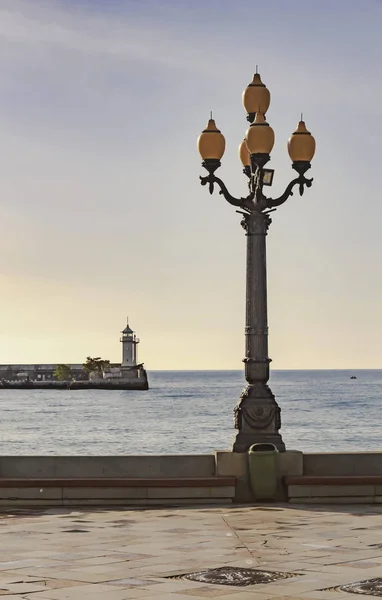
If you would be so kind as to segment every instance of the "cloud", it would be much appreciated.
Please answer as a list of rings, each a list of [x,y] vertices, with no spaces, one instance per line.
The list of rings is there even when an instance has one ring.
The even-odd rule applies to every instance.
[[[0,63],[3,73],[3,85],[14,85],[14,73],[27,71],[26,79],[43,73],[55,80],[64,79],[78,85],[112,77],[126,78],[131,73],[154,76],[153,88],[156,84],[155,78],[160,73],[169,78],[163,82],[171,87],[171,76],[186,82],[187,76],[198,77],[202,86],[208,80],[216,87],[216,97],[223,92],[228,95],[237,82],[244,86],[250,78],[254,63],[260,62],[274,78],[274,89],[282,100],[294,104],[297,98],[303,97],[306,103],[355,104],[360,101],[347,90],[353,84],[353,73],[341,63],[335,73],[336,55],[341,52],[341,37],[336,40],[337,48],[326,48],[332,25],[326,18],[327,41],[322,46],[322,40],[314,31],[308,36],[302,24],[298,44],[291,43],[287,20],[295,16],[283,13],[285,28],[270,20],[267,26],[256,28],[256,36],[250,38],[251,22],[242,23],[241,13],[235,10],[231,3],[211,1],[204,9],[201,21],[201,4],[148,1],[118,3],[116,10],[111,10],[109,4],[60,2],[53,0],[3,0],[0,9]],[[363,94],[367,103],[380,89],[379,79],[369,79],[366,70],[358,70],[356,83],[364,88]],[[363,60],[360,52],[358,57],[352,57],[353,71]],[[259,7],[256,22],[262,21],[265,17],[264,9]],[[312,46],[305,56],[301,54],[301,44]],[[272,0],[270,8],[281,10],[278,0]],[[268,38],[270,23],[277,42]],[[312,13],[319,20],[317,10],[318,3],[311,6]],[[243,11],[252,4],[244,0]],[[194,88],[194,93],[203,93],[203,89]],[[369,28],[369,37],[373,38],[373,31]],[[239,25],[243,32],[239,36]],[[328,92],[322,97],[324,88]]]
[[[203,53],[187,41],[180,41],[171,27],[152,25],[149,19],[143,22],[127,10],[123,15],[117,14],[91,11],[69,6],[64,7],[54,2],[38,2],[34,0],[4,0],[0,8],[0,45],[7,48],[8,54],[4,59],[9,60],[9,52],[14,52],[17,56],[17,47],[23,46],[23,52],[28,51],[33,53],[21,55],[25,61],[33,61],[33,55],[44,49],[44,53],[39,56],[40,60],[50,61],[50,52],[73,52],[96,58],[109,58],[124,62],[139,61],[148,62],[171,68],[185,68],[195,70],[202,70],[209,65],[203,58]]]

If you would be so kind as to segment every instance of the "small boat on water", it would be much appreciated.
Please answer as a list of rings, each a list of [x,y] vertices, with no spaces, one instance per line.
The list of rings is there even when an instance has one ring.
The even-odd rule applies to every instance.
[[[350,379],[354,379],[352,380],[357,379],[357,377],[353,375],[353,376],[350,377]]]

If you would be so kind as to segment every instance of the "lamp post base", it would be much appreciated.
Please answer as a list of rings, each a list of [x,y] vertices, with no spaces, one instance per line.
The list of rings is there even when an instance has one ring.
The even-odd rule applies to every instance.
[[[233,448],[233,452],[247,452],[251,445],[257,443],[270,443],[276,446],[279,451],[285,451],[285,445],[279,432],[281,426],[280,409],[271,390],[266,383],[259,382],[250,385],[245,389],[235,410],[235,427],[238,431]]]

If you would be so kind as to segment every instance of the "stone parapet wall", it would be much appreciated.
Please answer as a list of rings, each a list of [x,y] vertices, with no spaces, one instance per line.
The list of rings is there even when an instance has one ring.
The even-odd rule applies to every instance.
[[[317,453],[307,453],[303,455],[303,475],[321,475],[323,476],[334,475],[344,476],[347,475],[382,475],[382,452],[377,452],[339,452]]]
[[[164,478],[177,477],[181,478],[208,477],[215,475],[215,464],[214,455],[162,455],[158,456],[150,455],[102,456],[0,456],[0,478],[71,478],[97,477]]]
[[[228,451],[218,451],[213,454],[197,455],[174,455],[78,456],[0,456],[0,478],[119,478],[173,478],[236,477],[234,500],[238,503],[252,503],[256,501],[251,488],[247,453],[235,453]],[[276,469],[278,485],[274,500],[281,502],[291,500],[313,502],[312,498],[321,503],[330,502],[344,503],[348,499],[358,498],[356,502],[380,502],[382,497],[382,483],[374,488],[372,494],[369,484],[354,486],[337,486],[336,483],[311,489],[309,482],[303,487],[290,486],[289,495],[285,481],[285,477],[329,476],[340,477],[382,476],[382,452],[304,453],[295,449],[276,454]],[[144,497],[136,500],[144,502]]]

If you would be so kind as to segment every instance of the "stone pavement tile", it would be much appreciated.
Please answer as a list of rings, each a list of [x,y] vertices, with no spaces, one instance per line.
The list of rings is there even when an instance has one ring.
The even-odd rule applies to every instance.
[[[41,581],[41,578],[37,577],[20,576],[20,574],[16,572],[12,573],[13,572],[2,571],[0,574],[0,587],[3,586],[3,587],[8,583],[13,583],[19,581],[23,581],[29,583],[33,583]]]
[[[239,560],[235,560],[227,561],[226,565],[229,566],[245,568],[260,568],[258,564],[258,561],[250,555],[249,554],[246,558]]]
[[[2,584],[0,590],[0,596],[9,594],[10,595],[27,594],[46,591],[47,587],[46,585],[39,583],[17,582],[9,583],[5,585]]]
[[[81,553],[75,553],[71,552],[65,553],[64,552],[60,553],[55,553],[51,551],[49,553],[51,559],[57,561],[58,565],[61,561],[73,560],[71,559],[77,559],[81,557]]]
[[[290,600],[294,598],[303,596],[304,597],[312,593],[320,592],[324,589],[326,589],[333,586],[333,582],[327,582],[323,581],[321,585],[319,583],[315,589],[309,588],[304,589],[303,587],[298,587],[294,588],[286,589],[279,588],[279,590],[270,590],[270,593],[272,593],[272,598],[282,596]],[[332,599],[337,600],[337,595]]]
[[[0,563],[0,572],[4,570],[9,570],[22,569],[28,567],[33,567],[41,565],[46,565],[53,566],[57,564],[55,561],[42,560],[42,559],[37,558],[35,559],[29,559],[12,561],[4,562]],[[2,538],[2,544],[4,539]]]
[[[276,570],[280,572],[295,573],[303,573],[313,571],[319,571],[322,567],[321,565],[317,565],[310,563],[305,563],[302,561],[297,560],[286,562],[278,561],[266,562],[266,564],[262,564],[262,569]]]
[[[329,589],[343,585],[344,585],[365,579],[368,579],[368,577],[359,577],[355,578],[351,577],[350,578],[348,574],[332,574],[331,573],[330,578],[332,582],[331,585],[327,586],[323,586],[322,589]],[[354,594],[352,594],[353,598]]]
[[[105,563],[98,565],[93,565],[89,566],[77,563],[71,563],[70,571],[71,570],[78,573],[85,574],[97,574],[101,575],[104,574],[106,579],[109,573],[122,570],[127,567],[128,563],[124,561],[120,561],[116,563]]]
[[[296,600],[352,600],[354,595],[348,593],[331,590],[332,591],[322,590],[316,590],[318,591],[307,592],[300,595],[295,596]],[[362,595],[361,598],[365,598]]]
[[[127,588],[123,589],[117,589],[113,591],[109,591],[105,594],[104,592],[100,593],[91,594],[89,597],[90,600],[121,600],[140,598],[144,598],[148,594],[147,590],[132,588]],[[78,600],[86,600],[83,596]]]
[[[27,557],[21,555],[19,552],[16,554],[11,553],[7,552],[3,552],[1,553],[0,554],[0,564],[2,563],[6,563],[14,561],[23,560]],[[7,538],[3,535],[3,532],[1,532],[1,537],[3,541]]]
[[[51,589],[58,589],[70,587],[77,587],[83,585],[87,585],[86,583],[82,583],[77,581],[64,580],[56,579],[51,579],[47,578],[43,580],[46,586],[46,588]]]
[[[129,562],[129,564],[134,563],[138,567],[144,567],[157,564],[162,564],[164,560],[170,564],[179,560],[179,553],[168,552],[165,557],[162,553],[159,556],[153,557],[132,561],[125,561],[126,563]],[[182,560],[186,557],[182,556]],[[81,561],[81,565],[83,564]]]
[[[194,600],[192,599],[196,597],[209,598],[217,598],[215,599],[224,598],[224,600],[227,596],[231,596],[233,592],[238,593],[239,591],[245,589],[235,586],[218,586],[216,585],[212,586],[203,586],[198,589],[190,590],[186,590],[182,592],[184,594],[189,597],[189,600]]]
[[[142,598],[144,600],[148,595],[148,591],[143,589],[131,588],[124,588],[122,592],[122,600],[134,600]],[[109,600],[109,595],[105,596],[103,593],[103,597],[95,598],[92,600]],[[117,598],[111,597],[110,596],[110,600],[117,600]],[[84,598],[80,600],[85,600]],[[33,598],[30,599],[33,600]]]
[[[112,553],[108,554],[108,556],[119,556],[119,555],[123,556],[125,560],[130,561],[139,560],[143,560],[151,558],[156,558],[152,555],[144,554],[140,554],[130,553],[125,551],[121,549],[114,549]]]
[[[76,563],[69,563],[72,564],[76,564],[76,566],[87,567],[95,566],[100,565],[105,565],[124,562],[127,562],[123,555],[120,556],[116,555],[106,555],[108,556],[103,556],[87,558],[82,558],[76,561]]]
[[[121,586],[126,587],[139,587],[146,588],[152,586],[158,583],[156,580],[148,579],[142,579],[132,577],[128,578],[115,580],[112,580],[107,583],[107,585]]]
[[[352,562],[343,563],[347,566],[345,567],[349,567],[361,569],[366,569],[375,568],[379,566],[382,566],[382,558],[378,559],[380,560],[363,560]]]
[[[202,571],[209,569],[215,569],[226,565],[231,563],[229,562],[231,561],[225,562],[221,560],[217,560],[213,557],[211,557],[211,560],[196,561],[185,564],[185,568],[183,570],[180,574],[184,574]]]
[[[317,558],[310,557],[310,562],[314,565],[327,566],[332,565],[345,564],[355,559],[353,554],[351,559],[345,555],[328,555],[328,556]]]
[[[149,548],[144,544],[136,545],[132,544],[127,546],[124,539],[124,544],[118,547],[118,552],[122,552],[130,554],[144,558],[148,558],[156,556],[158,552],[162,552],[164,547],[162,543],[158,542],[154,543],[153,538],[148,531],[147,537],[151,538],[150,539],[150,544]],[[149,553],[147,553],[147,549],[151,549]],[[145,549],[146,553],[142,552],[143,549]],[[142,540],[142,534],[141,539]]]
[[[327,575],[318,575],[314,577],[298,577],[265,584],[260,584],[252,586],[247,586],[247,590],[250,591],[265,593],[274,596],[284,596],[289,597],[309,591],[315,591],[319,589],[335,586],[337,582]]]
[[[5,587],[2,587],[0,584],[0,596],[7,595],[9,595],[9,589]]]
[[[215,552],[211,552],[205,555],[199,555],[195,553],[189,556],[189,558],[194,560],[195,564],[199,564],[201,568],[212,568],[212,566],[218,567],[226,565],[232,562],[244,561],[251,558],[251,553],[246,553],[243,555],[238,555],[232,552],[230,555],[224,555],[222,556]]]
[[[172,528],[167,530],[167,534],[168,533],[187,534],[193,531],[193,526],[188,527],[190,528],[180,528],[182,527],[176,528]]]
[[[5,594],[7,595],[0,595],[1,600],[18,600],[20,599],[31,600],[36,597],[37,596],[33,594],[29,596],[30,595],[22,595],[24,596],[19,595],[15,596],[16,595],[11,595]],[[47,600],[49,599],[45,599],[43,600]]]
[[[108,581],[105,585],[120,587],[140,587],[138,586],[147,587],[160,583],[163,583],[164,579],[160,577],[157,578],[153,577],[146,578],[142,577],[134,576],[131,574],[124,579],[112,580]]]
[[[129,579],[133,580],[137,579],[140,580],[149,581],[156,575],[151,572],[147,573],[138,573],[134,570],[123,569],[123,570],[114,571],[107,574],[107,578],[103,579],[104,584],[109,584],[109,582],[120,581],[120,580]]]
[[[185,574],[201,571],[201,570],[205,569],[205,565],[201,565],[199,562],[195,562],[191,560],[183,563],[178,563],[175,565],[168,565],[166,570],[164,569],[160,572],[156,570],[154,573],[154,570],[150,577],[158,577],[165,578],[177,576],[181,576]]]
[[[113,600],[134,600],[146,596],[146,592],[141,592],[137,590],[123,590],[115,590],[111,592],[99,592],[95,590],[91,592],[88,591],[84,597],[80,591],[76,591],[60,597],[59,599],[55,596],[33,594],[26,596],[19,597],[20,599],[37,600]],[[12,598],[16,600],[16,596]],[[1,600],[4,599],[0,596]]]
[[[322,592],[322,597],[320,596],[321,592],[310,592],[292,597],[299,600],[313,600],[314,598],[317,600],[336,600],[338,596],[333,594],[329,597],[326,592]],[[291,600],[291,597],[285,596],[274,596],[271,600]],[[349,597],[346,598],[349,600]],[[344,600],[344,598],[340,599]]]
[[[168,593],[164,593],[159,595],[155,595],[143,596],[143,600],[205,600],[207,596],[193,596],[187,595],[183,592],[179,593]],[[219,596],[215,596],[218,600]],[[220,596],[222,598],[225,596]]]
[[[46,586],[48,581],[50,587],[66,587],[72,585],[81,585],[81,582],[71,581],[73,580],[57,579],[51,579],[48,577],[42,577],[23,574],[17,571],[13,573],[12,572],[6,573],[7,577],[0,579],[0,587],[4,588],[11,584],[15,584],[19,583]]]
[[[86,585],[67,588],[47,590],[46,592],[31,595],[32,599],[47,600],[84,600],[88,598],[91,600],[122,600],[131,592],[124,589],[117,589],[111,586],[97,585]],[[133,590],[136,594],[136,599],[145,594],[140,594],[139,590]]]
[[[204,586],[199,582],[192,581],[188,580],[168,580],[164,582],[153,582],[153,584],[148,587],[145,584],[141,589],[146,589],[150,591],[150,595],[167,593],[181,593],[185,594],[198,595],[198,590],[201,590]]]
[[[135,572],[139,573],[140,576],[161,577],[168,577],[173,573],[173,569],[174,563],[171,563],[171,565],[167,564],[157,565],[151,567],[147,567],[141,568],[137,571],[131,570],[130,573]],[[175,563],[177,569],[176,574],[182,575],[196,570],[200,570],[200,563],[194,563],[190,562],[188,563]]]
[[[222,598],[225,600],[270,600],[271,596],[264,594],[250,591],[246,591],[246,587],[242,588],[234,588],[238,591],[232,591],[231,594],[227,595]],[[290,598],[287,599],[290,600]],[[302,600],[304,599],[299,599]]]
[[[340,563],[342,564],[330,565],[326,565],[321,567],[321,572],[337,574],[345,574],[357,577],[358,578],[369,578],[375,576],[381,575],[382,570],[381,566],[377,564],[371,567],[366,570],[355,567],[346,563]]]
[[[298,559],[310,561],[313,559],[319,559],[334,555],[330,550],[322,551],[304,551],[300,544],[295,546],[297,547],[290,549],[286,548],[285,556],[293,556],[294,559]]]
[[[88,583],[102,583],[106,581],[120,579],[126,576],[126,570],[116,570],[107,572],[95,573],[89,573],[78,570],[79,571],[71,570],[63,570],[57,571],[50,569],[45,569],[38,575],[40,579],[48,578],[46,579],[52,578],[60,580],[69,580]],[[34,569],[32,569],[25,574],[31,575]],[[35,569],[33,573],[37,573]]]
[[[59,557],[63,555],[61,554],[55,554],[51,551],[48,550],[40,551],[33,550],[33,554],[34,558],[42,558],[56,560],[56,557]],[[30,556],[29,552],[20,552],[19,555],[20,559],[23,560],[30,558]],[[74,557],[78,555],[75,554],[64,554],[65,557],[70,557],[70,556]],[[2,532],[2,537],[3,535],[3,530]],[[1,559],[1,555],[0,553],[0,557]],[[8,562],[6,561],[4,560],[4,562]]]

